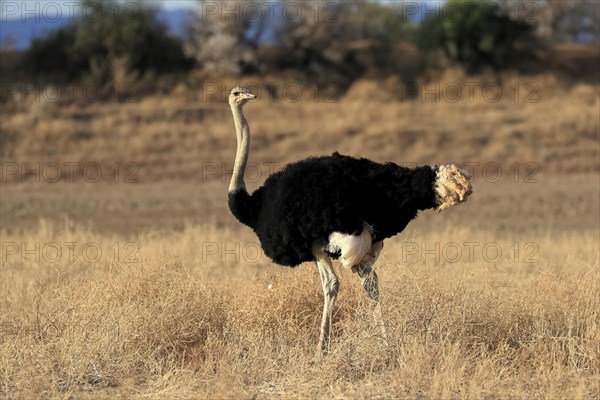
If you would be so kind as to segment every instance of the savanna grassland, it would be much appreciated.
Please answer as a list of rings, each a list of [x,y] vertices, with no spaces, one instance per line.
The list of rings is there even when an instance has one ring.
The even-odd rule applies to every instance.
[[[219,95],[179,86],[172,93],[141,98],[135,101],[61,104],[18,98],[2,107],[1,269],[0,392],[2,398],[507,398],[598,398],[600,394],[600,166],[599,161],[600,100],[598,84],[565,84],[550,75],[504,77],[498,100],[475,90],[472,102],[464,92],[455,102],[450,86],[476,80],[454,70],[435,81],[445,93],[403,100],[401,81],[360,81],[340,96],[306,87],[297,102],[263,84],[260,100],[245,107],[253,136],[247,186],[255,189],[271,171],[301,157],[336,152],[405,164],[460,162],[474,174],[474,193],[467,203],[440,213],[424,212],[399,235],[387,241],[377,266],[389,339],[384,341],[373,322],[369,303],[353,273],[338,268],[342,286],[334,313],[331,354],[315,357],[323,298],[315,266],[308,263],[292,269],[275,266],[260,250],[252,232],[235,221],[226,208],[226,193],[235,150],[235,137],[229,109]],[[225,79],[219,83],[225,93],[236,82]],[[477,81],[480,88],[488,83],[483,76]]]

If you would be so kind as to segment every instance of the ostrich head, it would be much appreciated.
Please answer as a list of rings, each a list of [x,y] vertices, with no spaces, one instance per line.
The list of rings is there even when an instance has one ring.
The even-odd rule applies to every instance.
[[[236,87],[231,90],[228,101],[231,106],[235,106],[242,107],[248,100],[256,98],[255,94],[251,94],[248,88]]]

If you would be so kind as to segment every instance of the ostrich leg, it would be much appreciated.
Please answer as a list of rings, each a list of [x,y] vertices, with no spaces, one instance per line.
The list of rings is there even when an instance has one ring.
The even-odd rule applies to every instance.
[[[323,288],[324,300],[324,304],[319,343],[319,350],[321,354],[327,354],[330,348],[330,337],[332,318],[332,311],[336,299],[339,286],[339,281],[336,275],[330,258],[323,249],[316,245],[312,247]]]
[[[378,277],[372,266],[376,261],[383,246],[383,241],[373,243],[368,253],[363,258],[360,263],[352,267],[352,271],[358,274],[361,280],[361,284],[367,293],[373,304],[375,322],[380,326],[381,332],[384,338],[387,338],[387,333],[381,310],[379,291]]]

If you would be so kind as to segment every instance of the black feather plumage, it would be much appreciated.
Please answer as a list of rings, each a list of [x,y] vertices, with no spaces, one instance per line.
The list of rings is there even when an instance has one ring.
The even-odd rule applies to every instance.
[[[418,211],[436,207],[436,198],[434,188],[436,173],[434,169],[428,166],[411,169],[391,163],[380,164],[364,158],[359,159],[335,153],[331,156],[313,157],[288,165],[281,171],[270,176],[262,187],[249,195],[245,189],[229,192],[229,207],[236,219],[254,229],[264,251],[275,263],[288,266],[295,266],[305,261],[314,260],[312,245],[316,240],[326,243],[330,234],[334,232],[357,234],[362,231],[364,221],[374,228],[374,242],[393,236],[402,231],[411,220],[416,217]]]

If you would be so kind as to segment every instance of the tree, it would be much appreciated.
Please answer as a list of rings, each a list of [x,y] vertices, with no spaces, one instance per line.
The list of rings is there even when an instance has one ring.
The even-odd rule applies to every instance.
[[[600,39],[600,6],[596,0],[555,1],[545,0],[538,0],[533,8],[530,4],[529,9],[535,8],[535,17],[537,24],[537,31],[539,35],[554,42],[566,41],[571,42],[597,43]]]
[[[281,54],[279,66],[283,68],[299,69],[308,72],[312,80],[334,81],[341,84],[348,83],[366,74],[378,75],[403,74],[408,63],[402,57],[401,44],[410,40],[414,30],[405,14],[405,7],[399,3],[383,3],[375,1],[349,2],[339,1],[283,0],[282,5],[283,19],[276,30]]]
[[[384,4],[376,2],[363,2],[357,4],[353,11],[349,22],[353,29],[354,34],[359,39],[352,45],[361,55],[359,60],[366,72],[379,76],[387,74],[402,74],[412,67],[412,60],[407,59],[405,52],[407,46],[402,47],[413,39],[414,28],[408,21],[408,17],[405,13],[405,7],[399,3]]]
[[[186,49],[187,54],[194,59],[206,73],[211,74],[238,75],[254,71],[257,67],[257,50],[261,34],[265,26],[265,16],[264,3],[226,0],[219,0],[215,1],[199,1],[196,17],[189,23],[189,40]],[[248,34],[252,27],[254,31],[252,35]]]
[[[418,43],[425,57],[427,67],[442,67],[452,63],[463,65],[470,72],[475,72],[485,67],[490,67],[495,70],[507,69],[516,62],[533,57],[533,48],[535,44],[534,27],[524,21],[512,19],[505,10],[499,4],[483,0],[472,1],[450,0],[436,15],[423,22],[419,30]]]
[[[155,11],[138,3],[127,3],[127,7],[115,0],[90,1],[86,0],[80,4],[84,10],[88,7],[94,9],[93,18],[85,14],[71,25],[62,28],[34,41],[25,54],[22,62],[24,70],[32,77],[68,81],[82,79],[89,79],[100,85],[119,84],[124,80],[133,79],[149,74],[158,74],[177,71],[187,68],[190,64],[184,56],[181,42],[167,33],[166,27],[157,20]]]
[[[349,22],[352,14],[356,10],[357,4],[339,1],[284,0],[282,4],[282,11],[283,19],[277,29],[277,36],[281,56],[279,62],[281,68],[299,68],[318,76],[326,76],[327,72],[350,77],[355,77],[357,73],[357,65],[351,58],[350,45],[351,41],[360,37]]]

